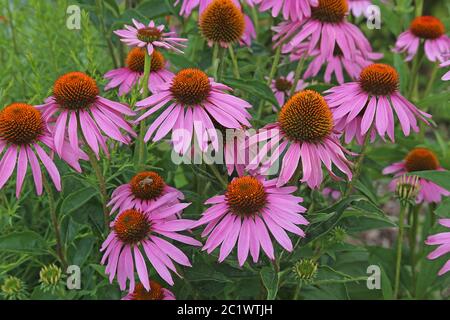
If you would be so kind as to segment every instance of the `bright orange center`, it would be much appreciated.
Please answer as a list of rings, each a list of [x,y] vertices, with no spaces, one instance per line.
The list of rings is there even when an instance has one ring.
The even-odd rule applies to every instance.
[[[406,168],[408,172],[418,171],[431,170],[437,170],[440,166],[439,161],[435,154],[431,150],[424,148],[415,148],[409,152],[405,159]]]
[[[157,172],[148,171],[139,173],[132,178],[130,182],[131,190],[134,196],[140,199],[145,200],[150,200],[158,198],[162,193],[165,187],[165,183],[161,176],[156,173]]]
[[[23,145],[35,142],[44,132],[44,123],[42,119],[40,111],[28,104],[20,103],[13,103],[0,111],[0,137],[8,142],[17,145]]]
[[[172,82],[171,91],[176,100],[180,103],[184,105],[196,105],[200,104],[208,97],[211,90],[211,85],[208,76],[201,70],[191,68],[193,69],[186,69],[182,70],[173,78]]]
[[[214,0],[201,15],[199,25],[201,32],[206,39],[217,43],[229,43],[237,41],[242,37],[245,27],[245,22],[243,12],[230,0]]]
[[[64,108],[75,110],[87,108],[96,100],[99,90],[94,79],[82,72],[70,72],[57,79],[53,88],[53,96],[59,105]]]
[[[249,216],[257,214],[262,209],[265,207],[267,200],[267,196],[263,184],[255,178],[250,176],[242,176],[244,177],[235,178],[228,186],[226,196],[227,202],[232,212],[238,215],[245,216]]]
[[[361,71],[359,81],[361,86],[363,90],[370,94],[378,96],[386,96],[391,94],[397,90],[399,85],[399,76],[397,72],[394,68],[389,65],[385,64],[377,63],[368,66]]]
[[[333,119],[332,114],[324,98],[317,92],[309,90],[299,92],[289,99],[279,112],[278,121],[282,130],[290,140],[296,141],[317,142],[321,141],[332,132],[333,124]]]
[[[411,23],[410,28],[411,32],[418,37],[425,39],[435,39],[441,37],[445,33],[445,29],[444,25],[438,18],[431,16],[421,16],[415,18]]]
[[[145,214],[140,211],[132,209],[130,209],[122,212],[117,218],[114,224],[113,228],[116,234],[120,241],[127,244],[135,244],[143,240],[147,237],[150,232],[151,228],[151,224]]]
[[[154,41],[157,41],[161,39],[162,33],[158,28],[154,27],[146,27],[138,30],[137,37],[140,40],[144,42],[150,43]]]
[[[337,23],[342,22],[348,11],[348,5],[346,0],[319,0],[319,5],[312,8],[312,17],[317,20],[327,23]]]
[[[146,290],[142,283],[140,283],[136,284],[135,289],[132,294],[132,300],[163,300],[164,296],[164,294],[162,286],[158,283],[154,281],[150,280],[150,291]]]
[[[126,64],[129,69],[135,72],[144,73],[146,49],[136,47],[131,50],[128,54],[126,60]],[[151,72],[155,72],[163,69],[165,64],[165,60],[162,54],[158,50],[154,50],[151,61]]]

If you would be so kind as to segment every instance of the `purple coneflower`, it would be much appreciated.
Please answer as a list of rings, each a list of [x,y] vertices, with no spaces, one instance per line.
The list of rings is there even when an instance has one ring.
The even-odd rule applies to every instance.
[[[367,16],[367,9],[371,4],[372,6],[372,1],[370,0],[347,0],[348,2],[349,8],[353,16],[358,17],[359,17],[363,15]]]
[[[317,50],[325,57],[330,57],[337,46],[341,52],[343,56],[352,61],[355,53],[360,53],[366,58],[372,50],[371,45],[359,28],[346,20],[348,9],[347,0],[319,0],[319,6],[312,8],[312,17],[299,21],[286,21],[273,28],[276,33],[273,39],[276,43],[275,46],[283,45],[282,53],[289,53],[295,52],[300,48],[305,45],[307,46],[307,53],[310,54]]]
[[[113,32],[120,37],[120,40],[129,46],[136,47],[146,48],[149,55],[152,55],[155,48],[156,47],[162,48],[175,51],[179,53],[183,53],[180,49],[187,47],[183,43],[188,41],[187,39],[178,37],[175,32],[164,32],[165,26],[163,25],[156,26],[154,21],[150,21],[147,26],[139,21],[132,19],[134,26],[125,25],[125,29],[117,30]]]
[[[16,188],[16,197],[19,198],[27,171],[28,165],[30,165],[36,189],[37,194],[41,195],[43,191],[43,178],[41,168],[41,163],[48,173],[57,190],[61,192],[61,180],[59,172],[54,162],[44,149],[47,148],[51,151],[55,151],[55,145],[47,124],[38,109],[28,104],[22,103],[13,103],[0,110],[0,189],[3,187],[12,175],[17,165]],[[78,162],[81,159],[87,160],[87,156],[83,153],[79,153],[75,151],[64,141],[62,141],[63,146],[61,154],[61,158],[77,171],[81,173],[81,168]]]
[[[281,186],[287,183],[293,176],[300,164],[303,174],[302,182],[306,182],[311,188],[318,188],[323,180],[322,162],[330,175],[337,181],[338,177],[332,172],[332,163],[351,180],[352,174],[350,167],[350,163],[346,158],[345,153],[349,153],[340,143],[335,134],[332,114],[324,98],[317,92],[310,90],[306,90],[297,93],[287,101],[278,114],[278,122],[266,126],[257,134],[250,138],[250,146],[256,143],[267,142],[261,149],[256,158],[251,161],[247,169],[256,169],[259,163],[272,151],[271,157],[262,163],[261,174],[267,174],[278,160],[282,157],[281,169],[276,186]]]
[[[112,192],[111,200],[108,204],[111,208],[110,214],[112,214],[117,211],[121,212],[127,209],[136,209],[145,212],[171,207],[177,204],[184,199],[184,195],[176,189],[167,185],[163,179],[158,173],[151,171],[145,171],[137,174],[132,178],[130,182],[119,186]]]
[[[304,238],[304,232],[296,225],[307,225],[308,221],[300,214],[307,210],[298,204],[304,200],[291,194],[298,188],[294,187],[276,187],[276,180],[267,180],[250,176],[242,176],[234,179],[228,186],[226,194],[213,197],[204,203],[213,205],[203,213],[202,217],[193,227],[208,224],[201,235],[208,238],[203,249],[210,253],[220,245],[219,262],[223,262],[237,244],[237,254],[239,263],[242,267],[250,253],[254,262],[259,262],[260,247],[271,260],[275,260],[273,244],[268,230],[280,245],[287,251],[293,251],[293,245],[286,232],[286,230]]]
[[[289,97],[291,89],[294,84],[294,72],[290,72],[286,77],[282,76],[272,80],[270,87],[274,93],[276,99],[280,106],[283,106],[285,102]],[[301,80],[297,84],[296,89],[295,87],[295,92],[299,91],[305,88],[306,84]],[[274,111],[277,111],[275,107],[274,106]]]
[[[395,190],[398,178],[404,174],[416,171],[435,170],[445,170],[440,166],[438,158],[431,150],[424,148],[415,148],[409,152],[403,161],[394,163],[383,170],[383,174],[394,174],[395,179],[390,184],[390,189]],[[422,202],[431,203],[437,203],[441,202],[443,196],[450,196],[450,192],[432,182],[422,178],[419,178],[420,190],[416,200],[418,204]]]
[[[45,100],[45,104],[36,107],[42,111],[43,118],[48,121],[56,115],[56,121],[52,130],[52,134],[54,138],[55,151],[62,156],[64,143],[66,136],[72,148],[80,153],[79,131],[81,131],[85,141],[96,155],[99,157],[99,145],[107,155],[108,151],[106,144],[106,138],[103,134],[110,138],[125,144],[130,143],[130,137],[126,134],[121,132],[122,129],[133,136],[136,135],[129,123],[124,118],[125,115],[133,116],[135,114],[128,106],[99,96],[99,90],[94,79],[81,72],[70,72],[57,79],[53,88],[53,95]]]
[[[172,207],[157,213],[150,213],[132,209],[125,210],[118,215],[112,223],[112,231],[102,245],[101,250],[105,252],[100,263],[104,264],[107,260],[106,272],[111,283],[116,276],[121,290],[125,290],[129,279],[129,293],[133,292],[135,288],[135,277],[134,272],[136,268],[140,281],[146,290],[151,290],[146,262],[142,253],[143,249],[147,258],[160,276],[170,285],[174,284],[170,271],[178,274],[173,261],[185,266],[191,266],[188,257],[177,247],[159,236],[163,236],[184,243],[196,246],[202,245],[198,241],[190,237],[176,233],[189,229],[194,221],[182,219],[167,220],[173,213]],[[176,207],[175,211],[180,211]]]
[[[394,52],[407,52],[406,62],[412,60],[417,53],[419,46],[423,39],[425,55],[432,62],[438,61],[443,62],[446,56],[450,55],[450,38],[445,33],[445,28],[443,23],[438,18],[431,16],[421,16],[415,18],[411,23],[410,28],[406,31],[400,34],[395,45]]]
[[[345,142],[348,143],[355,138],[359,144],[363,144],[365,135],[371,133],[371,141],[375,139],[377,133],[383,140],[387,132],[388,137],[393,141],[395,140],[394,133],[395,123],[393,109],[398,118],[405,136],[409,136],[411,128],[416,132],[420,131],[417,122],[417,118],[428,124],[427,118],[432,116],[420,110],[400,94],[398,89],[399,85],[399,76],[396,70],[391,66],[384,64],[372,64],[361,71],[358,82],[350,82],[330,89],[325,93],[330,93],[325,97],[331,109],[336,123],[337,130],[345,132]]]
[[[141,48],[133,48],[128,54],[125,67],[111,70],[104,75],[104,78],[108,79],[109,83],[105,86],[105,90],[108,90],[119,86],[119,96],[129,93],[133,87],[140,84],[144,75],[145,54],[145,49]],[[167,63],[160,51],[154,50],[151,60],[150,76],[148,86],[149,90],[153,93],[156,93],[157,87],[167,82],[173,77],[173,73],[166,69]]]
[[[219,149],[216,129],[214,125],[213,120],[225,128],[238,129],[243,126],[252,127],[248,120],[252,117],[246,109],[252,106],[247,102],[224,92],[231,89],[223,84],[217,83],[202,71],[197,69],[184,69],[177,73],[173,79],[168,83],[159,87],[159,92],[137,103],[138,110],[150,108],[135,121],[139,122],[167,105],[169,105],[152,123],[145,136],[146,143],[155,134],[152,141],[159,141],[172,131],[172,141],[176,152],[184,155],[190,147],[194,131],[202,152],[206,152],[208,145],[207,141],[211,141],[215,150]]]
[[[434,235],[428,236],[425,242],[428,245],[438,245],[438,247],[427,256],[427,258],[433,260],[450,252],[450,232],[443,232]],[[441,276],[450,270],[450,258],[439,271],[437,274]],[[439,224],[445,227],[450,228],[450,219],[439,219]]]

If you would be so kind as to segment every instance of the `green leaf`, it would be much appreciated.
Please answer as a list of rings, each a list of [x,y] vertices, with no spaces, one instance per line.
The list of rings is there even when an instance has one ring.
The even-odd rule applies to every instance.
[[[381,276],[381,288],[383,296],[384,299],[389,300],[393,299],[394,298],[393,291],[393,287],[391,282],[387,274],[383,268],[384,267],[380,266]]]
[[[259,98],[267,101],[274,105],[274,106],[279,107],[279,105],[271,89],[264,83],[258,80],[253,80],[247,79],[245,80],[239,79],[226,78],[222,81],[233,89],[239,89],[247,93],[247,94],[255,96]]]
[[[450,191],[450,171],[426,170],[428,171],[420,171],[408,173],[408,175],[415,175],[425,179],[429,180],[437,184],[445,189]]]
[[[278,292],[279,280],[278,274],[271,268],[269,267],[263,267],[260,273],[262,281],[264,285],[267,290],[267,300],[275,300],[276,297]]]
[[[90,187],[84,187],[86,188],[80,189],[70,194],[64,199],[62,204],[61,207],[61,213],[62,211],[65,215],[66,214],[70,213],[78,209],[86,203],[93,197],[97,194],[97,192],[94,188]]]
[[[435,213],[439,216],[443,218],[450,218],[450,198],[448,197],[446,197],[437,208],[435,211]]]
[[[25,231],[21,232],[16,232],[5,235],[0,237],[0,251],[6,251],[19,253],[40,254],[46,253],[46,251],[48,248],[46,241],[38,234],[32,231]]]

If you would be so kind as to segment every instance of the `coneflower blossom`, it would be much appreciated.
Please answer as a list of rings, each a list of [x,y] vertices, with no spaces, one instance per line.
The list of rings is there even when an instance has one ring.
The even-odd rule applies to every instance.
[[[163,209],[177,204],[184,199],[184,195],[176,189],[167,185],[163,179],[158,173],[151,171],[146,171],[136,174],[128,183],[121,185],[114,190],[111,197],[111,201],[107,205],[111,207],[110,213],[112,214],[117,211],[121,212],[127,209],[136,209],[146,212]],[[183,204],[180,210],[187,206],[187,204]]]
[[[251,170],[258,169],[259,163],[263,163],[259,170],[263,174],[268,174],[281,157],[282,163],[277,183],[278,188],[289,182],[300,164],[303,173],[302,182],[306,182],[310,188],[318,188],[323,180],[322,162],[332,178],[339,180],[332,170],[332,164],[347,175],[348,179],[352,179],[352,173],[349,167],[351,163],[347,160],[345,154],[350,154],[340,143],[335,133],[332,114],[324,98],[317,92],[310,90],[306,90],[297,93],[283,106],[278,115],[278,122],[266,126],[257,134],[250,138],[249,147],[257,143],[267,142],[260,150],[257,157],[253,159],[247,169]],[[270,157],[265,160],[271,151]]]
[[[106,145],[106,138],[103,134],[110,138],[125,144],[130,142],[129,134],[136,136],[130,125],[124,118],[125,115],[131,116],[136,115],[128,106],[99,96],[99,90],[95,80],[81,72],[70,72],[57,79],[53,88],[53,95],[45,100],[45,104],[36,107],[42,111],[43,118],[48,121],[56,115],[56,121],[52,133],[54,138],[55,150],[61,157],[63,150],[64,141],[68,135],[68,140],[72,148],[80,153],[80,142],[79,131],[81,131],[85,141],[97,156],[99,156],[99,145],[106,154],[108,154],[108,149]],[[124,133],[121,130],[128,132]]]
[[[109,83],[105,86],[105,90],[108,90],[119,86],[119,96],[129,93],[133,87],[140,84],[144,75],[145,53],[146,55],[145,49],[141,48],[133,48],[128,54],[125,62],[126,66],[125,67],[111,70],[104,75],[104,78],[109,80]],[[153,93],[157,93],[157,87],[167,82],[173,77],[173,73],[166,69],[167,63],[160,51],[154,50],[151,60],[151,64],[150,75],[148,85],[149,90]]]
[[[100,263],[104,264],[107,260],[106,272],[111,283],[116,276],[121,290],[125,290],[129,279],[129,294],[135,290],[135,277],[134,273],[136,269],[140,282],[147,291],[151,289],[148,270],[142,251],[160,276],[170,285],[174,284],[170,271],[178,275],[173,261],[184,266],[191,266],[188,257],[179,249],[168,241],[164,240],[161,236],[194,246],[201,246],[200,242],[190,237],[177,233],[189,229],[194,221],[182,219],[167,220],[172,214],[170,209],[155,214],[132,209],[127,209],[119,214],[112,223],[112,231],[102,245],[101,250],[105,252]]]
[[[208,238],[203,249],[210,253],[220,245],[219,262],[225,261],[237,243],[237,253],[239,264],[243,266],[250,252],[254,262],[259,262],[260,247],[271,260],[275,260],[273,244],[268,230],[279,244],[287,251],[293,251],[293,245],[286,231],[291,232],[301,237],[305,236],[304,232],[296,225],[307,225],[308,221],[300,214],[307,210],[299,204],[303,199],[292,194],[298,188],[294,187],[276,187],[276,180],[266,180],[250,176],[237,177],[229,184],[225,195],[214,196],[204,203],[213,205],[205,211],[200,219],[193,227],[208,224],[201,235]]]
[[[58,191],[61,191],[61,180],[59,172],[54,162],[44,149],[47,148],[51,151],[55,151],[55,145],[47,124],[38,109],[28,104],[22,103],[13,103],[0,110],[0,189],[3,187],[12,175],[17,165],[16,188],[16,197],[19,199],[29,164],[33,176],[37,194],[41,195],[43,191],[43,186],[41,164],[44,166],[55,186]],[[61,158],[77,171],[81,173],[81,168],[78,162],[81,159],[87,160],[87,156],[83,153],[77,153],[64,141],[62,141],[63,146],[61,154]]]
[[[165,26],[163,25],[156,26],[155,21],[150,21],[148,26],[132,18],[133,26],[125,25],[125,29],[117,30],[113,32],[119,36],[121,41],[127,45],[133,47],[137,47],[146,48],[149,55],[152,55],[155,48],[156,47],[162,48],[174,51],[179,53],[183,53],[181,49],[186,47],[183,43],[188,41],[188,39],[178,37],[175,32],[170,31],[168,32],[164,32]]]
[[[169,289],[163,288],[160,284],[153,280],[149,280],[150,290],[147,290],[141,282],[137,283],[133,292],[128,294],[121,299],[123,300],[176,300],[174,295]]]
[[[187,17],[191,15],[192,11],[199,6],[199,12],[201,17],[207,7],[215,0],[181,0],[182,4],[180,12],[180,15]],[[252,40],[256,38],[256,31],[253,22],[249,16],[244,15],[245,28],[243,33],[240,39],[240,43],[249,46],[251,45]],[[225,24],[233,19],[228,13],[223,18]],[[241,6],[238,0],[232,0],[235,6],[240,9]],[[256,0],[245,0],[251,6],[253,6]],[[229,9],[231,7],[229,6],[225,6],[226,10],[230,10],[230,12],[235,12],[235,10]],[[179,0],[175,2],[176,6],[179,2]]]
[[[324,83],[330,83],[333,73],[339,85],[345,83],[344,70],[351,79],[356,80],[359,76],[362,69],[371,64],[376,60],[381,59],[384,55],[380,53],[370,52],[365,55],[356,50],[351,58],[344,56],[338,46],[336,46],[332,55],[325,56],[317,50],[309,55],[302,50],[295,52],[290,55],[290,60],[295,61],[308,56],[314,57],[313,59],[309,64],[303,75],[304,80],[305,79],[316,77],[324,66]]]
[[[438,245],[438,247],[427,256],[427,258],[433,260],[450,252],[450,232],[443,232],[434,235],[428,236],[425,242],[428,245]],[[439,271],[437,274],[441,276],[450,270],[450,258]],[[450,228],[450,219],[439,219],[439,224],[444,227]]]
[[[306,45],[308,55],[318,50],[323,56],[327,57],[332,55],[337,46],[341,52],[343,56],[352,61],[356,51],[366,58],[373,48],[358,27],[348,22],[346,18],[348,7],[346,0],[319,0],[319,6],[312,8],[312,17],[299,21],[285,21],[272,29],[277,33],[272,39],[276,42],[275,46],[282,45],[282,53],[292,53]]]
[[[363,144],[365,135],[371,130],[371,141],[375,139],[377,133],[383,140],[387,132],[388,137],[393,141],[395,140],[394,133],[395,123],[393,109],[398,118],[405,136],[409,136],[411,128],[416,132],[420,131],[417,122],[417,118],[428,124],[427,118],[431,118],[431,116],[415,107],[414,105],[401,95],[398,89],[399,83],[399,77],[397,71],[391,66],[384,64],[372,64],[362,70],[358,82],[350,82],[330,89],[325,93],[330,93],[325,97],[333,113],[337,130],[341,131],[345,131],[345,142],[348,143],[355,138],[359,144]]]
[[[444,81],[449,81],[450,79],[450,70],[448,71],[443,75],[441,79]],[[440,63],[440,67],[449,67],[450,65],[450,60],[446,60],[448,61],[442,63],[441,65]]]
[[[176,152],[184,155],[190,147],[194,131],[202,153],[208,149],[208,141],[211,141],[215,151],[219,150],[219,146],[216,129],[213,123],[213,119],[226,129],[238,129],[243,126],[252,127],[248,120],[252,117],[246,109],[252,106],[247,102],[224,92],[231,89],[223,84],[217,83],[200,70],[196,69],[184,69],[177,73],[173,79],[168,83],[159,87],[159,92],[137,103],[138,110],[151,107],[135,121],[140,122],[167,105],[169,105],[152,123],[145,136],[146,143],[155,134],[153,141],[159,141],[172,131],[172,141]]]
[[[294,72],[290,72],[286,77],[281,76],[273,80],[272,81],[270,86],[272,90],[279,105],[283,106],[285,102],[289,97],[291,89],[294,84]],[[295,92],[305,89],[306,85],[301,79],[297,84]],[[276,109],[274,106],[274,112]]]
[[[319,0],[256,0],[253,2],[260,4],[260,11],[266,11],[271,10],[272,17],[277,17],[281,12],[284,19],[294,21],[300,21],[311,16],[312,7],[317,7],[319,4]]]
[[[445,33],[445,28],[443,23],[438,18],[431,16],[422,16],[414,19],[411,24],[408,30],[400,34],[395,45],[394,51],[398,53],[403,52],[407,52],[406,61],[412,60],[417,53],[419,47],[423,39],[425,55],[428,59],[433,62],[437,61],[444,62],[446,57],[450,54],[450,38]]]
[[[389,186],[391,190],[394,190],[397,183],[398,177],[410,172],[430,170],[445,170],[440,166],[438,158],[431,150],[424,148],[415,148],[409,152],[403,161],[394,163],[383,170],[383,174],[394,174],[395,179],[391,182]],[[450,196],[450,192],[436,184],[423,178],[419,178],[420,190],[416,200],[418,204],[422,202],[431,203],[437,203],[441,202],[442,196]]]

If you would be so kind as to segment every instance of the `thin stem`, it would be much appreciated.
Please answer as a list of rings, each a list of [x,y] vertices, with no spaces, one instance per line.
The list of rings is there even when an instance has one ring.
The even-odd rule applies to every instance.
[[[60,229],[57,215],[56,210],[56,205],[52,189],[47,179],[43,173],[42,177],[43,185],[48,196],[49,208],[52,223],[55,235],[56,241],[56,252],[62,265],[64,269],[67,267],[67,263],[64,254],[63,250],[63,246],[61,238]]]
[[[104,12],[103,1],[101,1],[97,0],[96,2],[98,9],[98,13],[100,21],[100,25],[103,36],[105,39],[107,43],[108,49],[110,53],[113,63],[114,67],[117,68],[119,64],[118,64],[116,56],[114,49],[114,46],[110,37],[110,34],[107,32],[104,17]]]
[[[415,13],[416,17],[420,16],[422,15],[423,7],[423,2],[425,1],[421,0],[415,0],[415,9],[416,7]]]
[[[296,72],[295,70],[295,75],[291,90],[290,95],[291,96],[293,96],[295,92],[299,81],[301,77],[301,73],[304,65],[305,59],[304,57],[301,57],[297,65]]]
[[[239,67],[238,65],[237,58],[234,52],[234,50],[231,44],[228,47],[228,49],[233,66],[233,70],[234,76],[238,79],[240,79]]]
[[[276,74],[281,56],[281,45],[277,47],[274,57],[274,59],[269,76],[267,80],[267,85],[270,86]],[[260,120],[262,115],[265,102],[263,99],[260,103],[258,110],[257,119]]]
[[[399,229],[397,241],[397,246],[396,267],[395,278],[394,295],[395,299],[398,299],[399,297],[400,278],[401,266],[402,250],[403,244],[404,222],[405,214],[407,210],[408,206],[408,204],[404,203],[402,203],[399,218]]]
[[[364,142],[361,148],[360,154],[355,163],[353,176],[351,181],[348,182],[347,187],[344,194],[344,197],[347,197],[353,189],[355,181],[359,178],[361,171],[361,165],[365,157],[366,151],[369,144],[372,128],[373,127],[371,127],[365,136]]]
[[[13,47],[16,54],[19,54],[18,44],[17,44],[15,28],[14,23],[14,19],[12,11],[10,6],[10,2],[11,1],[7,0],[7,5],[6,7],[8,14],[9,23],[11,31],[11,36],[13,44]]]
[[[220,173],[214,164],[210,164],[212,165],[208,165],[214,175],[225,188],[228,186],[228,182]]]
[[[218,80],[218,72],[219,68],[220,60],[218,57],[219,53],[219,45],[218,43],[214,43],[212,57],[212,72],[214,79]]]
[[[416,263],[417,265],[416,256],[416,252],[417,236],[419,223],[418,218],[419,220],[419,212],[421,207],[420,203],[419,205],[415,206],[411,214],[411,218],[410,241],[410,251],[411,261],[413,290],[413,294],[415,295],[416,289],[416,280],[417,276],[416,271]]]
[[[255,31],[257,33],[256,35],[256,39],[258,39],[259,23],[258,14],[258,10],[257,12],[256,6],[252,6],[254,7],[251,7],[251,11],[254,25]]]
[[[145,168],[145,153],[146,147],[144,139],[145,137],[145,128],[146,128],[144,119],[140,123],[139,133],[138,148],[138,168],[142,170]],[[142,95],[145,99],[149,94],[149,82],[151,70],[151,65],[152,57],[146,52],[145,56],[144,67],[144,73],[141,85],[142,85]]]
[[[295,294],[294,295],[293,300],[298,300],[299,296],[302,286],[302,281],[299,281],[297,285],[296,286]]]
[[[109,228],[109,222],[110,218],[109,214],[109,210],[107,206],[108,201],[108,197],[105,179],[101,168],[95,154],[88,145],[86,149],[86,153],[87,153],[93,170],[96,176],[99,187],[100,195],[101,193],[103,211],[104,215],[104,224],[106,232]]]
[[[439,63],[435,63],[433,66],[433,68],[426,88],[423,95],[424,98],[428,96],[430,93],[433,87],[439,68]]]

